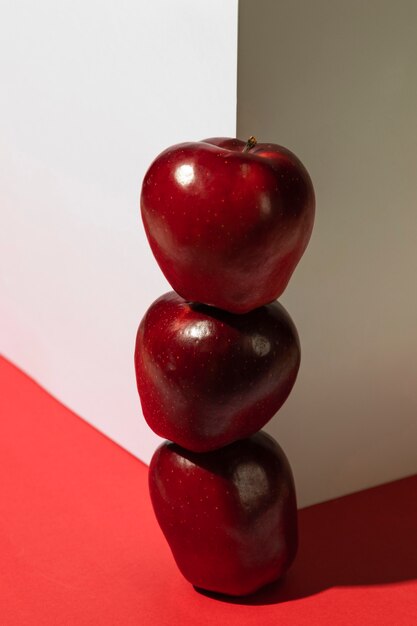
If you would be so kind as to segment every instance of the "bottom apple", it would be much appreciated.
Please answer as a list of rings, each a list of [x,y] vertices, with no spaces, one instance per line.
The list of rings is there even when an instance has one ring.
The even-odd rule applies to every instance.
[[[295,491],[291,469],[285,454],[273,438],[262,432],[217,450],[204,453],[193,453],[173,443],[165,442],[157,449],[150,464],[149,477],[150,495],[158,522],[170,546],[179,569],[188,581],[198,588],[235,596],[246,595],[281,577],[291,565],[297,551],[297,515]]]

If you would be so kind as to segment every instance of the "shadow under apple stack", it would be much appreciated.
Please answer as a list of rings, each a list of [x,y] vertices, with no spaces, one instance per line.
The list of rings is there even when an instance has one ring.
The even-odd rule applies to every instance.
[[[136,379],[144,417],[154,432],[167,439],[155,452],[149,469],[149,488],[155,514],[182,575],[197,588],[235,596],[246,595],[283,576],[294,559],[297,548],[297,516],[295,491],[291,468],[276,440],[260,430],[284,404],[295,382],[300,364],[300,348],[296,328],[286,311],[276,300],[283,292],[309,241],[314,221],[315,202],[312,182],[304,166],[292,152],[275,144],[259,143],[252,137],[246,142],[229,138],[214,138],[175,145],[162,152],[153,162],[145,175],[141,195],[141,213],[148,240],[159,266],[175,291],[163,295],[150,306],[138,328],[135,351]]]

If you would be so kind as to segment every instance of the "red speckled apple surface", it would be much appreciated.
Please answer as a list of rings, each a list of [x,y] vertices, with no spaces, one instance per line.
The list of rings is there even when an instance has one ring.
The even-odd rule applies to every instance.
[[[275,144],[257,143],[253,137],[246,143],[237,139],[225,138],[211,138],[200,142],[178,144],[163,151],[153,162],[144,177],[141,194],[141,214],[150,246],[163,273],[175,291],[187,300],[207,304],[235,313],[244,313],[275,300],[284,290],[309,241],[314,221],[315,199],[313,187],[308,172],[296,156],[287,149]]]
[[[205,454],[193,453],[171,442],[164,442],[153,455],[149,471],[149,488],[155,514],[169,544],[178,567],[188,581],[198,588],[235,596],[248,595],[283,576],[293,561],[297,550],[297,510],[294,483],[291,469],[283,451],[274,439],[265,433],[259,432],[250,437]]]
[[[297,331],[289,315],[278,301],[245,314],[236,315],[211,307],[188,303],[174,292],[169,292],[159,298],[151,305],[140,324],[136,340],[135,365],[137,382],[143,413],[150,427],[161,437],[175,442],[187,449],[199,452],[216,449],[255,433],[269,421],[286,400],[295,382],[300,362],[300,348]]]
[[[417,476],[402,480],[302,510],[299,514],[300,545],[297,558],[286,579],[251,597],[233,600],[199,593],[181,576],[152,511],[147,484],[148,470],[143,464],[67,409],[11,364],[0,358],[0,622],[1,626],[187,626],[210,626],[214,623],[244,626],[313,626],[415,626],[417,622]]]

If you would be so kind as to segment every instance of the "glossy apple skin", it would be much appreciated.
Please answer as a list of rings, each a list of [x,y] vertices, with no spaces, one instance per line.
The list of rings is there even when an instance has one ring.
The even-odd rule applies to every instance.
[[[141,211],[145,229],[151,248],[162,271],[174,290],[187,300],[204,303],[235,313],[244,313],[275,300],[284,290],[309,241],[314,221],[315,203],[313,186],[307,170],[292,152],[275,144],[259,144],[244,153],[245,142],[227,138],[211,138],[200,142],[175,145],[161,153],[151,165],[144,178],[141,195]]]
[[[203,305],[190,304],[173,291],[162,296],[152,304],[140,324],[137,335],[135,351],[135,365],[137,384],[144,416],[149,426],[159,435],[193,451],[201,452],[215,449],[255,433],[269,421],[286,400],[295,382],[300,362],[300,347],[296,329],[286,310],[277,302],[259,308],[246,314],[238,315]]]
[[[250,438],[236,442],[222,449],[203,454],[190,452],[173,443],[165,442],[157,449],[150,464],[149,477],[150,495],[158,522],[170,546],[179,569],[188,581],[198,588],[235,596],[246,595],[281,577],[291,565],[297,551],[297,517],[295,489],[290,465],[282,450],[272,437],[258,432]]]

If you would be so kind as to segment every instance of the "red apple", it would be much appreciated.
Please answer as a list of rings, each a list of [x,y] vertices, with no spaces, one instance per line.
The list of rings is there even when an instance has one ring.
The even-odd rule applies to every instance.
[[[235,596],[249,594],[282,576],[293,561],[297,547],[297,517],[295,492],[291,468],[282,450],[272,438],[264,433],[258,433],[252,437],[215,451],[202,454],[190,452],[173,443],[165,442],[157,449],[150,464],[149,477],[150,495],[158,522],[170,546],[179,569],[188,581],[199,588]]]
[[[171,291],[154,302],[145,315],[138,329],[135,352],[135,365],[138,389],[144,416],[149,425],[157,434],[190,450],[200,452],[212,450],[253,434],[265,425],[284,403],[294,384],[300,363],[300,347],[296,329],[287,312],[278,302],[264,306],[242,315],[233,314],[211,307],[187,302],[175,293]]]
[[[174,290],[187,300],[212,305],[231,312],[244,313],[270,302],[279,297],[284,290],[309,241],[314,221],[315,200],[311,180],[304,166],[292,152],[275,144],[256,144],[256,140],[245,142],[236,139],[213,138],[195,143],[183,143],[169,148],[160,154],[151,165],[144,178],[141,195],[141,211],[145,229],[151,248],[162,271]]]

